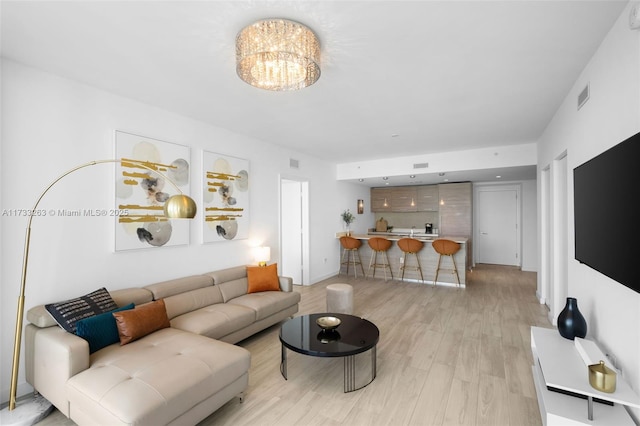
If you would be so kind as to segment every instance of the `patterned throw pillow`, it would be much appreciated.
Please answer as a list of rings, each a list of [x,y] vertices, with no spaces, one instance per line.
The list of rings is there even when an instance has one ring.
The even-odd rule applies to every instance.
[[[89,344],[90,354],[109,345],[120,342],[117,325],[113,313],[133,309],[135,304],[131,303],[118,309],[81,320],[76,323],[76,334],[86,340]]]
[[[71,333],[75,334],[77,322],[83,319],[91,317],[99,314],[117,309],[118,307],[106,289],[103,287],[84,296],[57,303],[44,305],[54,319],[62,328]]]

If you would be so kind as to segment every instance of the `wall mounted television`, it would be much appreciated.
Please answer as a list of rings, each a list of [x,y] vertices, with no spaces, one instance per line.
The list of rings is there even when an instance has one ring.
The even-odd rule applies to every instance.
[[[574,184],[575,259],[631,289],[640,293],[640,275],[637,268],[640,261],[640,211],[635,209],[640,197],[640,132],[579,166],[573,170]]]

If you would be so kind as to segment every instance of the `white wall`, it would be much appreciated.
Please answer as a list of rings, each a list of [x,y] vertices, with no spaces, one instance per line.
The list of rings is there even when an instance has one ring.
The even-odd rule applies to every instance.
[[[544,168],[553,164],[553,160],[566,151],[567,177],[566,187],[567,199],[566,223],[567,227],[566,256],[568,260],[568,296],[576,297],[588,324],[588,337],[597,340],[606,353],[613,354],[623,371],[623,378],[630,383],[636,392],[640,393],[640,294],[577,262],[574,251],[573,169],[584,162],[640,131],[640,32],[630,30],[628,26],[630,4],[623,12],[569,93],[541,138],[538,151],[538,163],[539,179]],[[577,111],[577,96],[589,81],[591,97],[581,109]],[[640,422],[640,410],[634,409],[631,414]],[[637,244],[636,235],[629,235],[629,244]],[[544,257],[545,247],[541,247],[540,259]]]
[[[191,147],[191,195],[200,204],[202,149],[247,159],[250,163],[250,239],[201,245],[202,216],[191,222],[190,245],[114,253],[114,224],[110,218],[82,217],[39,217],[34,220],[26,296],[26,308],[81,295],[102,286],[112,289],[124,288],[253,262],[249,246],[263,244],[272,247],[272,263],[279,260],[278,231],[278,190],[280,174],[295,175],[310,182],[310,278],[313,283],[339,270],[339,249],[334,233],[341,228],[339,214],[343,208],[355,206],[355,199],[368,197],[368,189],[336,182],[334,165],[163,110],[5,60],[2,64],[2,107],[1,210],[30,209],[47,184],[67,170],[87,161],[114,158],[114,130],[121,130]],[[3,214],[0,233],[2,240],[0,298],[1,310],[0,355],[1,401],[8,401],[8,394],[16,303],[18,295],[26,218]],[[83,169],[65,178],[46,195],[39,207],[45,209],[110,208],[113,203],[114,166],[102,164]],[[21,363],[19,395],[30,390],[24,379],[24,367]],[[290,157],[300,160],[300,169],[292,171],[289,167]]]
[[[493,168],[535,165],[537,160],[536,143],[525,143],[517,145],[505,146],[440,153],[425,154],[346,163],[337,164],[337,179],[342,180],[373,177],[379,178],[380,170],[384,170],[386,176],[398,176],[418,174],[419,170],[414,169],[413,165],[417,163],[428,163],[428,168],[422,171],[426,173],[432,173],[471,170],[477,170],[480,164],[482,168]]]
[[[524,271],[536,272],[538,267],[538,254],[537,237],[538,233],[537,220],[537,211],[538,205],[536,192],[537,188],[535,180],[521,181],[522,189],[522,259],[521,269]]]

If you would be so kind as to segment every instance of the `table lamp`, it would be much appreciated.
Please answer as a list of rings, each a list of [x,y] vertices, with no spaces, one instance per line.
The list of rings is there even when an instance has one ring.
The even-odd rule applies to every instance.
[[[266,266],[268,261],[270,260],[270,247],[266,246],[255,247],[254,257],[256,261],[257,261],[259,266]]]

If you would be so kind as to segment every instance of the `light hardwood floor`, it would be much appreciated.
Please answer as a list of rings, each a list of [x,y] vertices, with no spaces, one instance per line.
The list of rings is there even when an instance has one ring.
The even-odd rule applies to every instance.
[[[310,357],[288,351],[288,380],[284,380],[279,371],[280,345],[278,338],[279,324],[239,343],[252,353],[249,385],[244,403],[235,398],[202,422],[200,426],[219,425],[508,425],[541,425],[531,370],[530,326],[550,327],[545,306],[539,304],[535,296],[537,274],[506,266],[478,265],[469,275],[466,289],[435,287],[425,284],[347,277],[343,274],[308,287],[294,286],[302,296],[299,314],[325,311],[325,288],[329,283],[344,282],[354,286],[355,314],[374,322],[380,330],[377,358],[377,378],[365,388],[348,394],[343,393],[343,359]],[[48,426],[74,424],[55,410],[39,425]],[[368,356],[357,361],[366,363]]]

